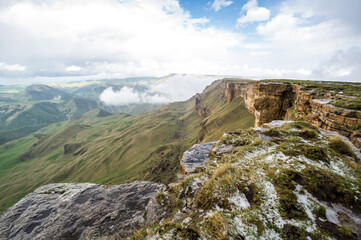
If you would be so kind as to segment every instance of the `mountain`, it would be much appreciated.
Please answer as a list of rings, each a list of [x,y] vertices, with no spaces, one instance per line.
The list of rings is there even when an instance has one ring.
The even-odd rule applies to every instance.
[[[98,102],[93,100],[81,98],[58,89],[44,85],[37,84],[35,85],[30,85],[24,89],[10,95],[7,93],[19,89],[19,87],[6,87],[0,95],[12,96],[0,98],[0,144],[23,137],[53,123],[58,122],[77,117],[93,109],[98,108]]]
[[[173,182],[177,179],[176,175],[180,168],[178,164],[184,151],[197,142],[216,140],[226,131],[251,127],[254,123],[254,118],[242,104],[242,99],[240,98],[229,104],[221,98],[220,85],[222,81],[217,81],[205,89],[203,93],[184,102],[171,103],[144,114],[135,116],[124,115],[112,115],[100,118],[92,116],[93,122],[82,119],[75,119],[65,122],[53,124],[27,137],[0,146],[0,207],[4,209],[37,187],[46,183],[57,182],[92,182],[106,184],[118,184],[138,180],[149,180],[164,183]],[[207,114],[200,114],[199,109],[207,109]],[[5,179],[13,179],[10,186]]]
[[[72,98],[72,96],[68,93],[52,87],[46,85],[40,84],[36,84],[26,87],[26,88],[24,92],[24,98],[28,101],[34,101],[51,100],[55,99],[60,100],[60,99],[64,100],[68,100]]]
[[[241,79],[226,79],[212,83],[202,92],[183,102],[175,102],[137,116],[123,115],[110,115],[96,109],[74,119],[53,124],[26,137],[0,146],[0,197],[2,211],[12,205],[26,194],[39,187],[35,192],[28,195],[0,216],[0,228],[4,238],[18,238],[47,236],[51,235],[58,240],[74,236],[81,239],[96,237],[108,239],[128,237],[137,239],[359,239],[361,226],[361,166],[360,140],[361,113],[354,104],[353,99],[358,98],[361,85],[346,83],[327,83],[280,80],[253,81]],[[68,219],[80,225],[70,228]],[[116,186],[106,186],[97,184],[110,184]],[[135,180],[148,180],[156,183]],[[351,106],[346,109],[340,106]]]

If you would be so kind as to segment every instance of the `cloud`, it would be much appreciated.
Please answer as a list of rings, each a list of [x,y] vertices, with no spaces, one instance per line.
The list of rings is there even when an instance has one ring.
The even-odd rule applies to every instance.
[[[10,65],[5,63],[0,62],[0,70],[11,71],[24,71],[26,68],[27,67],[17,64]]]
[[[77,72],[82,70],[82,68],[81,67],[74,65],[72,65],[65,68],[66,73],[67,72]]]
[[[256,22],[265,21],[269,19],[270,17],[270,12],[267,8],[261,7],[258,6],[258,4],[257,0],[249,0],[242,8],[242,12],[246,12],[245,14],[240,17],[237,21],[237,22],[239,26],[243,26],[247,23],[252,23]]]
[[[22,65],[27,65],[27,73],[29,77],[40,76],[54,76],[69,75],[65,66],[75,65],[82,68],[80,74],[89,76],[100,75],[108,77],[115,75],[120,75],[124,77],[144,75],[163,76],[171,72],[202,72],[202,66],[211,65],[216,61],[217,57],[227,55],[231,49],[238,46],[243,40],[242,34],[213,27],[204,27],[209,20],[205,18],[194,18],[181,8],[177,0],[154,0],[140,1],[126,0],[122,1],[108,0],[65,0],[61,1],[51,0],[30,0],[15,2],[5,8],[0,8],[0,32],[7,36],[1,38],[0,55],[3,61],[17,61]],[[131,66],[132,72],[127,71],[126,66]]]
[[[214,0],[214,1],[211,6],[216,12],[234,3],[232,2],[234,1],[220,0]]]
[[[100,96],[100,100],[107,105],[124,105],[144,103],[159,104],[163,104],[178,101],[183,101],[188,99],[197,93],[202,92],[204,88],[215,80],[222,77],[216,76],[186,75],[182,74],[173,74],[161,79],[156,83],[150,86],[148,90],[141,92],[129,87],[124,87],[118,91],[115,91],[110,87],[103,91]]]
[[[181,6],[179,0],[148,0],[144,1],[120,0],[10,0],[0,2],[0,62],[7,65],[16,64],[25,68],[14,67],[22,71],[6,71],[3,64],[0,71],[0,84],[37,81],[53,81],[120,78],[139,76],[164,76],[171,72],[201,74],[245,76],[256,73],[256,78],[282,74],[287,77],[294,73],[293,78],[307,76],[297,73],[301,68],[308,72],[325,62],[338,50],[346,51],[351,47],[361,47],[361,16],[358,12],[361,2],[357,0],[340,1],[336,0],[285,0],[279,3],[270,2],[266,8],[259,6],[257,0],[249,0],[242,8],[242,14],[238,20],[238,29],[231,25],[237,21],[237,17],[230,14],[227,18],[215,19],[211,11],[205,11],[205,17],[197,18]],[[337,72],[341,79],[345,79],[354,74],[354,70]],[[209,0],[212,5],[215,0]]]
[[[360,81],[361,75],[361,48],[357,47],[351,47],[346,50],[339,50],[335,52],[328,60],[320,64],[317,68],[313,70],[313,77],[321,79],[325,79],[336,80],[345,79],[349,81]]]

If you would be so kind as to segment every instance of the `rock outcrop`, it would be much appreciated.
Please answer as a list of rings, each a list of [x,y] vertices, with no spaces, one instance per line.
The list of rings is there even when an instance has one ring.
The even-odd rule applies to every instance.
[[[190,174],[196,172],[197,168],[203,166],[208,163],[209,159],[209,155],[211,148],[218,142],[210,142],[208,143],[196,144],[191,147],[193,148],[191,148],[185,152],[184,153],[181,161],[182,173],[185,174]]]
[[[230,102],[235,99],[240,97],[244,98],[244,104],[255,117],[255,127],[261,127],[266,123],[276,120],[292,120],[303,119],[314,125],[324,129],[338,132],[342,135],[350,138],[357,147],[361,149],[361,111],[345,109],[334,106],[330,104],[333,98],[341,96],[329,94],[323,95],[319,95],[317,91],[304,91],[302,86],[294,84],[271,82],[253,82],[247,83],[223,80],[221,87],[221,93],[224,99]]]
[[[157,204],[156,196],[158,192],[165,189],[165,185],[149,182],[138,182],[128,184],[108,186],[86,183],[68,183],[50,184],[39,188],[32,193],[28,195],[0,216],[0,239],[17,239],[21,240],[30,239],[96,239],[103,237],[110,236],[114,238],[123,238],[129,236],[137,229],[147,224],[151,224],[159,221],[164,215],[165,209]]]

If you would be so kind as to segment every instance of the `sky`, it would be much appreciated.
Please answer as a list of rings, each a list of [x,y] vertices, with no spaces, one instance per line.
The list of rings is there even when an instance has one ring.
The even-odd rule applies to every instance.
[[[23,0],[0,0],[0,84],[30,83],[42,80],[55,81],[120,78],[142,76],[162,76],[172,73],[180,73],[237,76],[259,79],[266,78],[283,78],[352,81],[361,81],[361,6],[361,1],[356,0],[196,0]]]

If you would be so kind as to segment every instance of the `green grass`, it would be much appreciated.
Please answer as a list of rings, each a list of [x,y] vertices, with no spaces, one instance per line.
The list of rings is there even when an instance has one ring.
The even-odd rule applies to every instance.
[[[13,144],[13,150],[0,152],[0,170],[0,206],[2,211],[16,201],[21,194],[30,192],[42,185],[54,182],[91,182],[105,184],[119,184],[136,180],[148,180],[165,183],[176,182],[176,175],[180,170],[179,162],[184,151],[199,141],[207,141],[219,139],[225,131],[234,131],[240,128],[247,128],[254,125],[254,117],[242,105],[242,98],[228,104],[221,99],[218,81],[206,89],[202,96],[202,104],[211,110],[210,115],[205,119],[201,119],[194,110],[195,99],[169,104],[142,115],[130,116],[124,114],[112,115],[100,118],[96,116],[96,112],[87,114],[73,121],[66,121],[52,124],[35,133],[47,135],[39,139],[32,135],[8,144]],[[63,154],[64,144],[81,143],[82,154]],[[29,158],[21,163],[18,158],[26,152],[29,153]],[[201,127],[204,121],[208,122]]]

